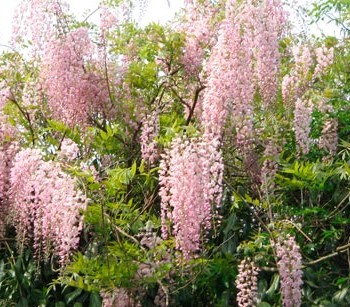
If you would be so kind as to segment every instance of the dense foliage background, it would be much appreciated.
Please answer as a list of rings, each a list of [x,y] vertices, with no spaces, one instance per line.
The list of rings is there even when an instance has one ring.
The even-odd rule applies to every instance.
[[[308,13],[313,22],[326,18],[336,24],[341,31],[338,38],[294,33],[284,6],[279,0],[188,0],[183,11],[168,25],[150,24],[142,28],[132,18],[133,6],[145,4],[118,0],[104,1],[95,13],[100,15],[100,24],[76,20],[62,0],[32,0],[23,2],[17,11],[11,48],[0,57],[0,306],[350,306],[350,193],[350,117],[349,98],[350,86],[349,19],[350,5],[347,1],[319,0]]]

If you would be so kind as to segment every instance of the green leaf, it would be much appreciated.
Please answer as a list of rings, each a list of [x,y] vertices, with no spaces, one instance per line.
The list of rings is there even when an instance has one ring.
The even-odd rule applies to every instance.
[[[269,289],[266,291],[266,295],[270,298],[272,298],[276,292],[279,286],[279,281],[280,279],[278,274],[275,274],[273,278],[272,282]]]
[[[102,306],[102,303],[100,295],[96,292],[92,292],[90,296],[90,302],[89,307],[98,307]]]
[[[82,293],[82,289],[78,288],[76,289],[72,292],[71,292],[66,295],[65,294],[65,299],[68,305],[69,304],[72,302]]]
[[[19,301],[16,306],[17,307],[29,307],[29,305],[27,299],[25,297],[21,297]]]
[[[349,294],[350,294],[350,292],[349,288],[345,287],[347,288],[341,289],[341,290],[336,292],[333,298],[335,302],[339,302],[339,303],[344,301],[345,297]]]
[[[131,169],[131,174],[133,178],[136,174],[137,169],[137,165],[136,161],[134,161],[132,166]]]

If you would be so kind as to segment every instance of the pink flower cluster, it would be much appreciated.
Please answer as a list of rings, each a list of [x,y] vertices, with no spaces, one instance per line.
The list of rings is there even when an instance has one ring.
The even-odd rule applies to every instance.
[[[318,76],[322,75],[329,66],[333,63],[334,59],[334,48],[328,48],[324,46],[315,49],[316,60],[317,64],[314,71],[313,76],[314,79]]]
[[[322,130],[321,136],[319,140],[319,148],[324,150],[328,152],[331,157],[335,155],[337,150],[338,142],[338,136],[337,131],[338,127],[338,123],[336,119],[327,119],[325,123]]]
[[[14,156],[18,148],[17,143],[14,141],[16,133],[16,128],[8,123],[8,116],[4,112],[4,107],[8,100],[11,96],[10,90],[3,81],[0,84],[0,237],[4,236],[7,219],[8,207],[9,206],[8,201],[9,179],[13,156]]]
[[[247,4],[237,13],[238,8],[236,2],[228,1],[226,9],[226,17],[220,25],[217,42],[212,50],[206,66],[206,70],[208,77],[203,102],[203,124],[208,135],[220,136],[223,130],[224,125],[229,112],[233,110],[238,124],[243,122],[238,119],[243,119],[251,115],[251,104],[254,94],[255,87],[253,77],[252,52],[253,40],[251,31],[244,31],[247,21],[246,19],[250,13],[251,6]],[[246,130],[250,130],[249,123]]]
[[[203,60],[204,60],[205,50],[209,46],[212,32],[211,26],[211,21],[214,14],[214,10],[210,1],[206,1],[201,5],[198,0],[187,2],[185,9],[186,9],[186,21],[182,23],[182,31],[184,31],[186,35],[186,41],[182,61],[188,74],[197,74],[200,70]]]
[[[58,155],[59,157],[68,161],[72,161],[76,159],[78,157],[79,153],[79,148],[77,144],[71,140],[65,138],[61,143],[60,150],[58,153]]]
[[[4,237],[7,223],[8,223],[8,215],[9,203],[8,194],[10,186],[10,170],[12,166],[12,160],[16,153],[18,149],[18,145],[14,142],[4,142],[0,137],[0,237]]]
[[[254,20],[255,51],[256,63],[256,72],[259,89],[264,102],[267,105],[275,100],[277,92],[277,85],[280,68],[279,40],[286,22],[286,15],[283,9],[281,1],[277,0],[267,0],[257,7],[255,13],[252,17]]]
[[[156,110],[149,115],[144,118],[140,139],[141,145],[141,155],[144,160],[149,162],[152,167],[155,163],[159,157],[159,152],[157,143],[156,139],[159,134],[160,125],[159,120],[159,115]]]
[[[94,112],[98,111],[108,100],[108,94],[105,81],[95,73],[89,72],[84,60],[92,55],[93,48],[86,28],[80,28],[59,39],[53,38],[46,46],[45,55],[43,58],[43,69],[41,72],[41,78],[48,97],[48,105],[51,112],[55,119],[60,120],[70,126],[74,126],[77,124],[86,124],[90,115]]]
[[[29,82],[25,83],[22,94],[22,102],[23,106],[30,117],[33,121],[36,112],[38,108],[40,108],[43,106],[44,98],[43,92],[41,86],[41,84],[34,80]]]
[[[264,155],[265,159],[262,166],[261,171],[261,182],[262,180],[261,188],[263,193],[265,194],[266,192],[270,193],[273,189],[275,185],[274,184],[274,180],[276,173],[277,175],[278,168],[278,164],[276,160],[278,157],[281,151],[280,147],[276,144],[276,141],[272,138],[271,138],[267,140],[267,143],[264,151]]]
[[[112,292],[108,292],[104,291],[100,292],[100,293],[102,300],[102,306],[105,307],[140,307],[141,305],[139,302],[135,301],[135,300],[125,288],[115,288]]]
[[[53,254],[57,255],[61,265],[64,265],[69,259],[72,250],[78,247],[79,240],[79,236],[83,226],[82,213],[81,211],[86,209],[87,201],[86,197],[80,191],[75,188],[77,182],[72,177],[62,171],[58,163],[51,161],[44,162],[40,150],[30,149],[26,149],[19,152],[14,158],[10,176],[10,189],[9,193],[10,205],[17,233],[18,241],[28,244],[33,243],[35,254],[38,259],[47,258]]]
[[[66,26],[63,20],[65,15],[69,8],[67,3],[61,0],[31,0],[29,1],[21,1],[20,5],[17,8],[13,20],[12,41],[15,46],[18,41],[25,41],[27,38],[31,43],[34,55],[38,55],[43,53],[44,47],[51,37],[55,35],[58,28],[66,27]]]
[[[103,35],[111,29],[112,27],[117,25],[118,23],[118,19],[116,15],[107,7],[105,6],[103,6],[99,9],[101,10],[100,17],[100,30]]]
[[[294,65],[291,70],[290,74],[283,77],[282,84],[282,95],[285,102],[288,103],[294,104],[296,99],[301,97],[308,85],[308,75],[310,70],[313,63],[313,60],[311,51],[311,47],[306,45],[299,46],[293,46],[292,51],[294,61]]]
[[[12,96],[10,88],[4,83],[6,82],[0,82],[0,142],[4,142],[2,141],[7,140],[13,139],[16,133],[16,128],[9,123],[8,119],[8,115],[4,113],[4,108],[8,101]]]
[[[297,148],[298,154],[306,154],[310,151],[311,139],[310,135],[311,127],[312,116],[313,106],[312,101],[303,100],[298,98],[295,104],[294,117],[294,129]]]
[[[297,244],[294,237],[288,236],[286,240],[281,241],[275,244],[276,255],[278,259],[277,266],[281,280],[281,287],[283,306],[288,307],[296,307],[301,305],[301,288],[303,283],[302,278],[303,273],[302,270],[302,258]]]
[[[278,44],[285,18],[281,3],[277,1],[247,1],[242,5],[236,1],[226,1],[226,15],[219,28],[217,42],[213,48],[205,68],[208,76],[203,102],[203,115],[202,121],[207,135],[221,135],[228,116],[232,114],[234,123],[237,133],[237,147],[243,152],[249,151],[254,137],[253,116],[253,100],[259,84],[261,94],[265,103],[270,103],[276,95],[277,89],[277,78],[279,71],[280,59]]]
[[[290,73],[283,78],[282,85],[282,94],[283,98],[286,103],[294,103],[296,99],[301,98],[310,86],[310,81],[323,74],[329,66],[333,63],[334,57],[334,52],[333,48],[327,48],[323,46],[316,48],[306,45],[301,45],[292,47],[292,52],[294,63]],[[312,70],[315,65],[314,71]]]
[[[213,208],[220,206],[222,191],[222,180],[223,166],[221,154],[218,150],[218,141],[212,144],[204,141],[198,138],[186,139],[188,138],[177,138],[171,143],[171,148],[166,151],[160,164],[159,178],[161,187],[159,193],[161,200],[162,236],[166,239],[171,231],[169,226],[171,226],[176,240],[176,247],[181,250],[185,258],[189,258],[200,250],[201,242],[205,235],[211,228],[211,223],[212,217],[216,214]]]
[[[236,286],[238,290],[237,297],[237,305],[240,307],[253,307],[257,305],[257,289],[258,291],[257,283],[258,281],[257,276],[259,272],[259,268],[255,266],[255,263],[248,258],[241,261],[240,265],[238,267],[238,273],[236,281]]]

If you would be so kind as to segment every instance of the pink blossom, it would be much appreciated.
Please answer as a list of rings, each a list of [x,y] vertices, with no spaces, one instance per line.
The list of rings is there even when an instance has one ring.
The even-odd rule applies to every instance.
[[[279,0],[267,0],[257,7],[253,16],[251,18],[255,20],[253,30],[254,28],[254,34],[256,65],[256,72],[259,89],[264,102],[267,106],[276,99],[277,89],[277,85],[280,69],[279,38],[280,40],[286,21],[286,14],[283,9],[282,4]]]
[[[10,170],[12,166],[12,161],[15,154],[18,149],[18,144],[14,141],[17,133],[17,129],[9,123],[9,118],[7,114],[5,114],[4,109],[5,106],[8,102],[11,97],[11,92],[9,87],[7,87],[5,82],[0,82],[0,237],[4,237],[7,222],[8,208],[9,207],[8,194],[10,183]]]
[[[5,141],[0,138],[1,145],[0,146],[0,237],[4,237],[6,228],[6,224],[8,223],[9,200],[10,176],[10,172],[12,165],[12,161],[18,149],[18,144],[12,141]]]
[[[198,74],[205,56],[205,49],[209,47],[212,34],[213,31],[212,18],[215,12],[213,6],[209,1],[201,4],[197,0],[186,3],[185,10],[186,10],[185,21],[181,25],[181,30],[185,32],[186,36],[186,39],[182,61],[188,74]]]
[[[236,286],[238,290],[237,297],[237,303],[239,307],[253,307],[257,305],[257,277],[259,270],[255,265],[253,261],[248,258],[241,261],[240,265],[238,267],[238,273],[236,281]]]
[[[14,126],[9,123],[9,118],[7,114],[5,114],[4,109],[5,105],[10,101],[8,100],[12,98],[11,90],[6,84],[5,82],[0,82],[0,142],[7,140],[14,139],[17,132],[17,130]]]
[[[328,67],[333,63],[334,59],[334,48],[328,48],[324,46],[315,49],[316,60],[317,64],[314,71],[313,75],[313,79],[323,74]]]
[[[169,233],[169,222],[172,226],[172,230],[175,236],[176,242],[176,247],[181,250],[185,258],[189,258],[200,250],[202,238],[211,228],[211,219],[215,214],[215,207],[220,206],[222,191],[222,175],[223,169],[221,153],[217,149],[217,143],[211,144],[198,139],[177,138],[172,143],[171,148],[167,150],[160,165],[160,171],[159,175],[160,179],[161,189],[160,189],[163,231],[163,237],[167,237]]]
[[[46,45],[46,53],[43,59],[43,69],[41,72],[41,78],[48,97],[48,105],[51,112],[55,119],[62,121],[69,126],[74,126],[78,124],[86,125],[90,116],[101,108],[108,101],[108,95],[106,85],[103,79],[93,72],[88,72],[84,60],[86,57],[90,57],[93,51],[93,47],[88,35],[87,28],[80,28],[70,33],[61,39],[51,39],[50,43]]]
[[[296,102],[294,113],[294,128],[297,147],[298,154],[306,154],[310,151],[311,139],[310,135],[311,127],[313,105],[311,101],[304,100],[299,98]]]
[[[290,73],[284,76],[282,83],[282,94],[284,102],[293,104],[297,99],[302,97],[309,88],[314,80],[326,72],[328,67],[333,63],[334,57],[334,52],[333,48],[327,48],[323,46],[316,48],[309,45],[297,45],[292,48],[293,62]]]
[[[324,150],[327,151],[330,157],[334,156],[336,154],[338,143],[338,136],[337,132],[338,124],[336,119],[327,119],[322,129],[321,136],[319,140],[319,148]]]
[[[69,7],[67,3],[61,0],[31,0],[29,1],[22,1],[16,9],[13,20],[12,38],[12,42],[15,47],[18,42],[29,40],[31,43],[31,48],[35,56],[42,54],[45,46],[50,40],[50,38],[56,35],[58,30],[68,30],[61,27],[66,27],[65,22],[63,21],[68,11]]]
[[[112,291],[101,291],[100,294],[102,298],[102,306],[105,307],[141,307],[140,303],[135,300],[125,288],[116,288]]]
[[[71,161],[77,158],[79,153],[79,148],[77,144],[71,140],[65,138],[61,143],[60,148],[60,152],[59,150],[58,154],[60,157],[69,161]]]
[[[40,151],[33,149],[26,149],[21,151],[15,156],[10,176],[10,189],[9,193],[10,205],[14,224],[16,228],[18,241],[28,245],[32,242],[35,250],[35,254],[38,259],[48,259],[52,254],[56,254],[61,265],[64,265],[68,260],[72,251],[77,248],[79,241],[79,235],[82,229],[82,210],[85,210],[87,203],[87,199],[80,191],[76,189],[76,180],[62,171],[60,166],[57,162],[49,161],[45,162]]]
[[[293,105],[297,99],[302,97],[304,93],[309,86],[309,77],[312,66],[314,62],[311,47],[308,45],[298,45],[292,47],[292,52],[294,63],[294,65],[292,66],[290,74],[284,76],[282,83],[282,95],[285,102]]]
[[[117,25],[118,23],[118,19],[116,15],[111,11],[111,9],[105,6],[103,6],[99,9],[101,9],[100,18],[100,30],[103,34],[111,29],[112,27]]]
[[[301,305],[301,288],[303,283],[302,278],[303,273],[301,268],[302,266],[302,258],[297,244],[294,237],[288,236],[286,240],[281,240],[274,245],[278,259],[277,266],[281,280],[281,286],[283,306],[288,307],[296,307]]]
[[[280,146],[277,145],[275,140],[272,138],[267,140],[267,143],[263,154],[265,159],[262,166],[261,173],[261,178],[262,182],[261,187],[263,193],[271,193],[271,189],[272,191],[274,187],[274,178],[277,173],[278,169],[278,163],[276,160],[280,154],[281,150]]]
[[[144,160],[149,162],[152,167],[159,157],[159,150],[157,144],[156,138],[158,137],[159,133],[160,126],[159,119],[159,115],[157,111],[153,112],[144,119],[140,138],[141,146],[141,155]]]

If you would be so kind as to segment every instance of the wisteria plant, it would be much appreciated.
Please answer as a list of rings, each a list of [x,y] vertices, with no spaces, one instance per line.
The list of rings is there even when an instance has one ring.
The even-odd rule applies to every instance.
[[[325,0],[311,11],[314,21],[333,9],[340,14],[335,20],[342,25],[344,38],[307,36],[294,34],[289,16],[290,7],[281,0],[184,0],[184,7],[171,23],[140,26],[133,14],[135,6],[146,7],[146,1],[106,0],[82,21],[71,14],[68,0],[26,0],[18,6],[13,24],[13,35],[9,48],[0,58],[0,306],[261,306],[350,306],[350,237],[349,182],[350,178],[349,33],[344,7]]]

